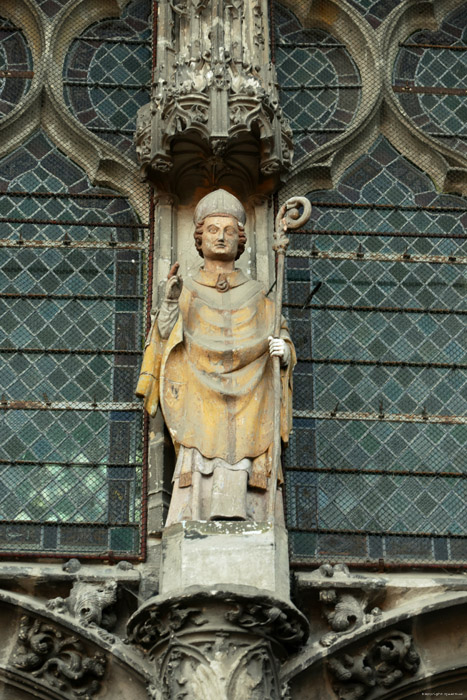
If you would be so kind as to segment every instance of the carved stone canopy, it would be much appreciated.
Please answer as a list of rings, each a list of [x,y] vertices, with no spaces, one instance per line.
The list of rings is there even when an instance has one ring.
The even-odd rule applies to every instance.
[[[283,119],[279,103],[275,69],[269,58],[267,15],[267,4],[262,0],[233,0],[163,0],[158,5],[158,50],[151,102],[140,109],[135,140],[144,176],[153,181],[160,190],[168,190],[179,195],[198,187],[227,186],[237,192],[271,191],[278,184],[281,173],[290,168],[292,157],[292,134],[288,125]]]

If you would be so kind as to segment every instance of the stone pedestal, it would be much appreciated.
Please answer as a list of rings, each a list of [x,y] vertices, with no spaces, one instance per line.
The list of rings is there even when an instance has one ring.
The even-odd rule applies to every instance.
[[[199,584],[206,586],[233,585],[252,586],[262,591],[268,592],[285,600],[289,600],[289,574],[287,533],[283,527],[266,523],[220,521],[214,522],[185,521],[168,527],[164,532],[162,542],[162,561],[160,587],[161,594],[165,594]]]

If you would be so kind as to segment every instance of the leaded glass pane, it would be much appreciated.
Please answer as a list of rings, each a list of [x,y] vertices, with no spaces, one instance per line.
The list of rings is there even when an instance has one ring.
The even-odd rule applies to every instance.
[[[122,151],[134,158],[133,136],[135,131],[137,110],[148,102],[151,76],[151,4],[150,0],[133,0],[127,6],[119,19],[101,21],[89,27],[72,44],[68,54],[64,72],[65,98],[70,109],[83,125]]]
[[[120,551],[130,554],[139,550],[141,506],[142,419],[133,395],[139,361],[143,329],[142,258],[144,247],[144,229],[126,198],[116,192],[92,186],[83,170],[59,151],[45,134],[38,132],[0,162],[1,214],[4,220],[0,269],[0,373],[2,388],[0,426],[0,477],[3,485],[0,501],[0,547],[52,551]],[[1,521],[25,521],[24,539],[9,541],[9,530],[2,531]],[[98,523],[86,539],[82,529]]]
[[[358,71],[346,49],[329,34],[321,30],[303,28],[293,13],[280,5],[275,3],[275,19],[276,33],[275,46],[276,64],[281,94],[281,105],[285,116],[289,121],[294,134],[295,160],[298,160],[316,148],[334,138],[349,126],[358,108],[360,96],[360,83]]]
[[[314,211],[306,230],[292,234],[286,268],[285,310],[298,355],[294,386],[294,429],[286,456],[288,513],[294,557],[340,556],[354,558],[423,559],[429,561],[460,558],[451,535],[466,533],[467,509],[463,495],[467,430],[461,419],[467,414],[466,247],[467,200],[459,196],[438,194],[429,178],[407,161],[382,137],[344,174],[335,190],[310,192]],[[419,550],[406,536],[416,534]]]
[[[407,114],[419,128],[465,155],[467,151],[467,132],[465,126],[467,118],[467,104],[465,94],[460,94],[464,85],[467,68],[467,55],[465,42],[467,22],[467,5],[463,5],[448,16],[437,31],[420,31],[413,34],[406,40],[399,52],[394,67],[394,87],[401,105]]]
[[[31,82],[33,66],[31,53],[24,36],[23,32],[9,21],[0,16],[0,70],[9,72],[9,77],[0,77],[0,119],[10,113],[19,103],[28,90]]]
[[[66,5],[73,0],[36,0],[37,4],[47,17],[52,18]]]

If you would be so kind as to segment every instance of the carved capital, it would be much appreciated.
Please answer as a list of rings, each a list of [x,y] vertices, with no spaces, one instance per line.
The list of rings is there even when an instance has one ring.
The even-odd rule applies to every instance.
[[[129,640],[147,654],[156,666],[159,683],[152,689],[153,697],[165,700],[186,696],[193,700],[280,700],[287,697],[287,690],[279,681],[278,672],[279,662],[287,657],[288,652],[299,647],[306,640],[307,624],[300,612],[290,604],[241,587],[235,591],[211,590],[194,587],[183,594],[173,597],[160,596],[150,600],[131,618],[128,628]]]
[[[107,658],[101,653],[91,654],[75,636],[69,635],[48,623],[25,615],[21,619],[17,643],[12,661],[13,667],[61,693],[64,698],[89,700],[99,692],[106,668]]]

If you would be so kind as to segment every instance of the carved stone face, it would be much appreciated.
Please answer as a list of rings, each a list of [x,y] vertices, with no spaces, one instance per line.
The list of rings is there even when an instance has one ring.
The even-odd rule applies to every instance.
[[[205,259],[211,260],[234,261],[237,255],[239,240],[239,230],[237,221],[234,217],[214,215],[205,218],[202,231],[202,242],[201,249]]]

